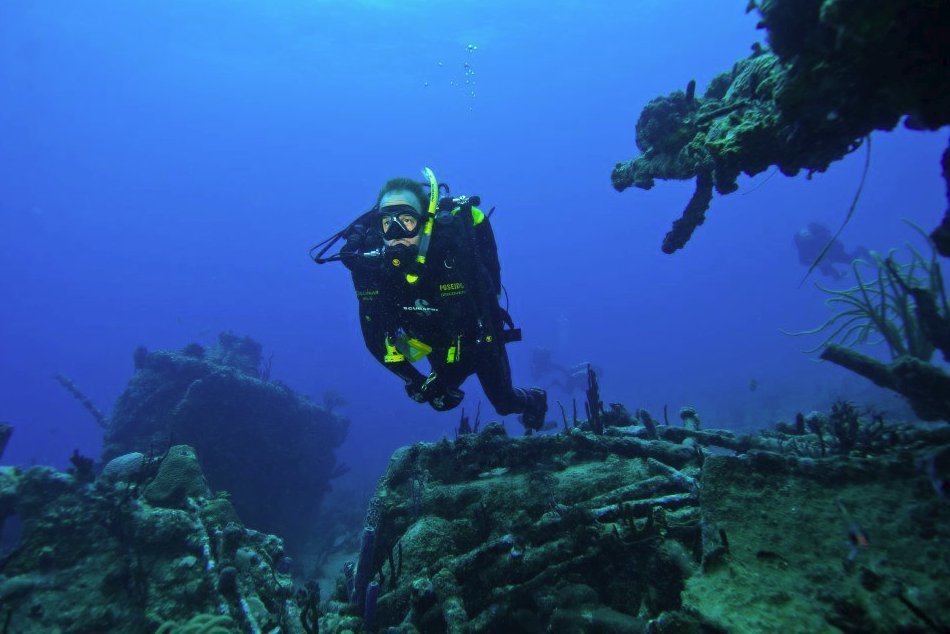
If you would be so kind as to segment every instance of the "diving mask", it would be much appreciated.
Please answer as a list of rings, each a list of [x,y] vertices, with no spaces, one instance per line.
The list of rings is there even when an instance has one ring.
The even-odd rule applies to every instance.
[[[380,208],[380,220],[383,237],[387,240],[395,240],[415,237],[421,229],[421,213],[410,205],[400,204]]]

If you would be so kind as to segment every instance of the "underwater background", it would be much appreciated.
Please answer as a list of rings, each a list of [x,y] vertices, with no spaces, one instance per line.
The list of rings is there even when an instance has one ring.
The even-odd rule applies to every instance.
[[[150,634],[585,632],[676,634],[743,632],[950,632],[950,310],[944,282],[949,251],[950,4],[928,0],[576,1],[170,0],[5,1],[0,10],[0,634],[119,632]],[[369,209],[386,179],[421,176],[426,166],[457,195],[479,195],[497,239],[507,307],[525,338],[508,346],[515,385],[548,389],[547,425],[527,434],[514,415],[500,421],[474,379],[465,382],[463,406],[441,414],[416,403],[364,347],[351,274],[339,262],[315,266],[311,250]],[[669,247],[681,229],[701,220],[684,249]],[[832,248],[814,272],[806,267],[824,243]]]
[[[714,200],[706,222],[683,251],[664,256],[659,243],[693,188],[689,182],[661,182],[654,190],[616,193],[609,182],[612,166],[633,156],[636,117],[648,100],[696,80],[700,90],[764,38],[740,3],[681,0],[618,2],[245,1],[31,2],[0,3],[0,418],[17,426],[4,463],[65,465],[72,451],[98,456],[102,430],[52,376],[65,373],[107,413],[132,373],[133,349],[178,349],[192,342],[210,344],[226,329],[259,340],[272,364],[271,376],[320,403],[329,390],[341,394],[351,429],[337,457],[354,469],[342,480],[368,491],[398,446],[452,435],[461,412],[435,413],[408,400],[399,381],[375,363],[362,344],[349,274],[341,265],[313,266],[306,251],[371,206],[382,181],[429,167],[458,194],[479,194],[492,217],[512,314],[525,339],[509,348],[516,385],[547,383],[531,374],[532,352],[545,346],[559,364],[594,363],[605,399],[656,412],[693,405],[711,427],[742,430],[766,426],[844,398],[909,417],[900,399],[802,351],[821,342],[781,334],[818,326],[829,316],[815,281],[835,287],[815,272],[805,284],[792,236],[812,221],[838,228],[862,179],[864,148],[809,179],[768,172],[741,180],[738,194]],[[946,135],[900,130],[874,134],[869,173],[853,219],[840,237],[846,246],[884,251],[923,242],[903,218],[929,229],[939,220],[945,197],[937,163]],[[470,415],[481,400],[483,421],[497,419],[472,379],[463,406]],[[550,417],[572,397],[552,389]]]

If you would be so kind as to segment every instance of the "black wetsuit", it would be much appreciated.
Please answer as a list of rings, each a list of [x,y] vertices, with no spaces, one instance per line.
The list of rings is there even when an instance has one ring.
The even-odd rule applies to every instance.
[[[426,391],[434,395],[456,391],[468,376],[476,374],[487,396],[499,415],[522,413],[526,409],[527,391],[512,387],[510,368],[505,346],[505,313],[498,304],[499,279],[497,261],[482,262],[494,254],[494,238],[486,219],[476,225],[470,207],[440,211],[436,220],[425,265],[415,270],[420,278],[413,284],[407,283],[406,276],[415,253],[401,254],[396,250],[383,250],[380,255],[368,257],[359,253],[382,249],[383,241],[371,213],[346,236],[347,243],[342,252],[344,262],[352,272],[359,303],[359,317],[366,346],[378,361],[405,381],[410,395],[429,379]],[[400,335],[423,343],[432,349],[428,356],[433,371],[426,377],[400,354],[394,354],[393,346]],[[436,409],[451,409],[458,401],[445,406],[429,401]],[[479,249],[479,241],[491,240],[491,249]]]

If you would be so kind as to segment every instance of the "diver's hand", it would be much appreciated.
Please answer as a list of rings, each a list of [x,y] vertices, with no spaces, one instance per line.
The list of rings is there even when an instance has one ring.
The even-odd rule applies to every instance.
[[[409,397],[416,402],[423,403],[428,400],[423,389],[425,381],[421,375],[419,378],[407,380],[405,385],[405,389]]]
[[[437,411],[445,411],[450,410],[458,406],[462,401],[464,397],[464,391],[449,388],[443,393],[432,397],[429,401],[430,406]]]
[[[432,372],[422,382],[411,381],[407,382],[406,387],[407,392],[412,399],[420,403],[429,403],[437,411],[446,411],[454,408],[460,404],[464,397],[463,391],[445,386],[440,380],[436,372]]]
[[[366,236],[366,230],[364,225],[356,224],[347,232],[344,245],[340,251],[341,260],[345,266],[351,270],[360,265],[362,258],[362,251]]]

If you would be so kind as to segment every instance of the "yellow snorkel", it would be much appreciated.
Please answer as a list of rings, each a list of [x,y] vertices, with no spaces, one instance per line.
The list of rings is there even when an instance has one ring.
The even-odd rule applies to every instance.
[[[438,207],[439,186],[432,170],[425,166],[422,171],[429,184],[430,192],[425,224],[423,228],[418,251],[415,261],[416,265],[416,271],[420,267],[425,265],[426,257],[430,242],[435,219],[435,214]],[[415,273],[406,273],[406,280],[408,284],[415,284],[419,279],[419,275]]]

